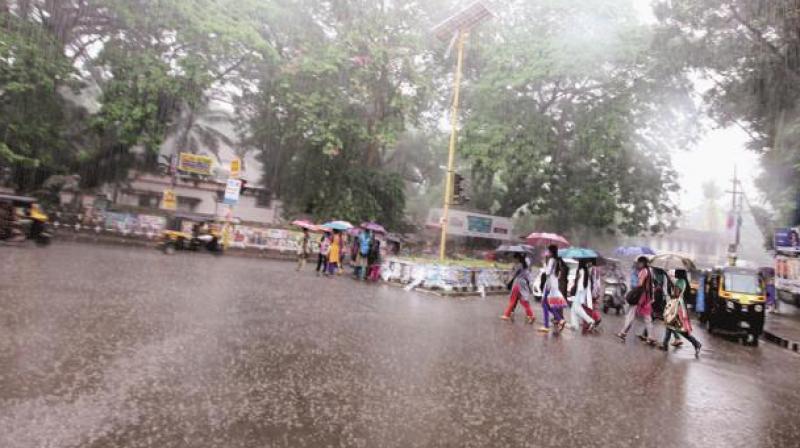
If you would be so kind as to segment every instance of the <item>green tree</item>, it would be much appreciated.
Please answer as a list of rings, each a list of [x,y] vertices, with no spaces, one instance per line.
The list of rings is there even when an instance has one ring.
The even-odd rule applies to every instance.
[[[74,151],[66,137],[67,114],[64,103],[58,92],[59,87],[66,84],[73,71],[58,42],[34,24],[11,15],[5,15],[0,33],[0,162],[12,169],[14,182],[21,190],[30,190],[51,174],[65,170]]]
[[[462,144],[471,173],[476,208],[505,215],[520,213],[537,215],[537,221],[552,230],[575,233],[587,229],[632,235],[644,231],[661,232],[669,227],[677,214],[675,199],[677,174],[672,170],[668,155],[675,133],[668,137],[663,130],[675,125],[680,113],[660,104],[687,99],[681,79],[648,57],[650,35],[635,19],[627,1],[605,0],[599,8],[596,1],[566,0],[544,3],[510,2],[506,13],[478,40],[488,43],[469,53],[468,75],[476,80],[469,82],[465,94],[465,121]],[[583,30],[577,37],[573,29]]]
[[[422,113],[430,108],[430,84],[429,65],[418,60],[430,52],[424,44],[427,29],[418,22],[428,16],[422,3],[413,1],[403,3],[343,0],[329,3],[305,2],[293,11],[298,16],[291,22],[302,27],[286,34],[276,33],[281,40],[278,65],[264,68],[258,87],[243,96],[244,110],[252,112],[244,117],[248,125],[248,143],[259,148],[264,166],[264,182],[272,192],[284,199],[288,213],[309,213],[321,219],[335,217],[352,220],[377,219],[388,225],[398,225],[402,221],[405,198],[402,173],[384,170],[402,159],[397,152],[399,139],[407,129],[420,124]]]

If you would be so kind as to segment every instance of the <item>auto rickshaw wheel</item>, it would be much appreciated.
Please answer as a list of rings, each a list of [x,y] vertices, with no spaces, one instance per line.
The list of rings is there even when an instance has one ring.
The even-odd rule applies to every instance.
[[[39,247],[44,247],[48,246],[51,242],[51,238],[46,236],[39,236],[35,238],[35,244]]]
[[[174,243],[172,242],[168,242],[164,244],[163,250],[164,254],[168,255],[172,255],[176,252],[176,248]]]

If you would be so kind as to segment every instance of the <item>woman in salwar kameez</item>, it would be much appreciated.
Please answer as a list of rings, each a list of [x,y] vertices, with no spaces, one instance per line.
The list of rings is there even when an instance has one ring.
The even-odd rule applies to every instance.
[[[549,318],[549,314],[553,314],[553,321],[555,328],[559,331],[563,330],[566,322],[563,316],[563,311],[568,305],[563,293],[559,287],[559,277],[563,264],[558,256],[558,248],[554,245],[548,246],[548,259],[546,269],[546,282],[542,300],[544,314],[544,326],[538,330],[542,332],[550,332]]]

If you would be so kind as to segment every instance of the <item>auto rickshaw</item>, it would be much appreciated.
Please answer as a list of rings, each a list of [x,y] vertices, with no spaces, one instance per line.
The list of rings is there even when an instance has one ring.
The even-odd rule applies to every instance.
[[[189,250],[193,251],[206,250],[217,255],[221,255],[225,249],[222,243],[222,225],[211,215],[187,213],[176,213],[168,218],[166,227],[161,236],[160,248],[167,254],[172,254],[177,250]]]
[[[701,316],[701,322],[707,322],[709,332],[742,338],[746,344],[756,345],[764,327],[765,313],[765,287],[761,278],[756,270],[733,267],[725,267],[712,270],[706,283],[706,310]]]
[[[30,197],[7,195],[0,195],[0,240],[15,242],[26,240],[31,240],[42,246],[49,244],[52,238],[52,234],[48,228],[48,217],[41,208],[35,198]]]

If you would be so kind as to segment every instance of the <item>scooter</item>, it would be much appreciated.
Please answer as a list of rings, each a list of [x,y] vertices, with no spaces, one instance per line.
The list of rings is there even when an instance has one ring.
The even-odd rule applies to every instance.
[[[624,280],[617,278],[605,278],[605,285],[604,298],[602,306],[603,313],[607,314],[610,309],[615,309],[618,316],[624,309],[625,303],[625,298],[628,288]]]

